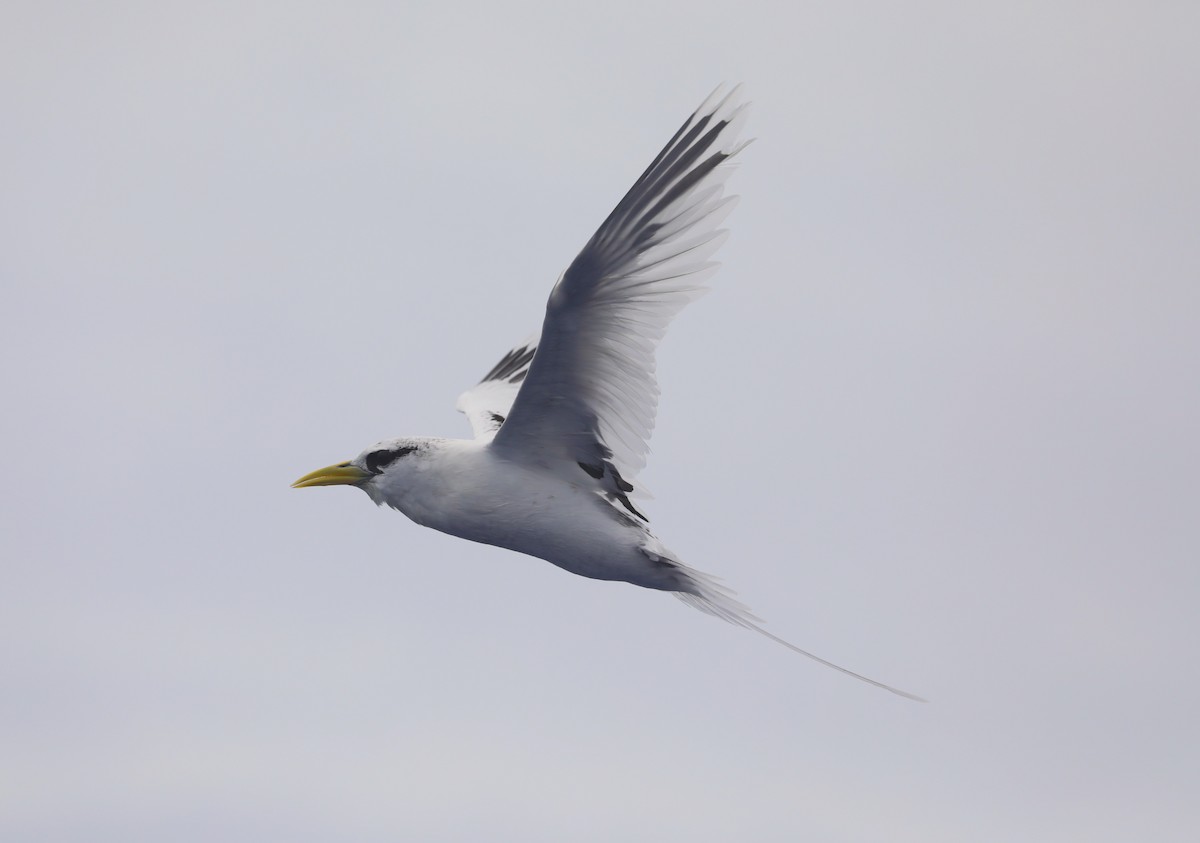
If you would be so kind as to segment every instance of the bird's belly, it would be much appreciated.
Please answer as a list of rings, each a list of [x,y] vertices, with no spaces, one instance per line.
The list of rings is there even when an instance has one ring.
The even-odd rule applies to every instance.
[[[594,491],[529,471],[512,471],[472,484],[456,484],[454,489],[437,489],[404,507],[405,514],[418,523],[464,539],[496,546],[544,559],[571,572],[590,578],[644,583],[648,560],[639,548],[646,533],[639,524],[622,516]]]

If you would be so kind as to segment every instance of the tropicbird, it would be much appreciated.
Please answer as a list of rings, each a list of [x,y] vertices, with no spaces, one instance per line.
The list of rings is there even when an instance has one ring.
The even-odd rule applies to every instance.
[[[647,518],[635,503],[637,473],[644,467],[659,394],[654,371],[654,351],[672,317],[700,294],[717,265],[709,259],[728,233],[719,227],[737,198],[723,195],[731,159],[750,141],[737,141],[747,113],[736,88],[726,93],[719,87],[685,122],[606,219],[552,288],[540,335],[510,350],[456,405],[472,425],[474,440],[405,436],[379,441],[351,460],[313,471],[293,483],[294,488],[348,484],[363,489],[376,503],[398,509],[416,523],[456,536],[538,557],[575,574],[671,592],[691,606],[756,632],[838,671],[906,697],[921,699],[811,654],[761,628],[761,621],[715,578],[685,564],[650,531]]]

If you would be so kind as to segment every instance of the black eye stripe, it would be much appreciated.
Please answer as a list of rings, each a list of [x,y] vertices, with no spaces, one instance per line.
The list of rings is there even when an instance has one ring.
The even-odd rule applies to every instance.
[[[416,447],[401,447],[393,450],[380,450],[368,454],[365,459],[365,465],[367,470],[374,474],[378,474],[397,459],[415,451]]]

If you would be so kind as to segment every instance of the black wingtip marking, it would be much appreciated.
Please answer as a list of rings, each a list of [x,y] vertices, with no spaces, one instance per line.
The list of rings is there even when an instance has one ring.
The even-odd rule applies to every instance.
[[[601,479],[604,474],[604,465],[591,465],[581,462],[576,463],[590,476],[595,479]]]
[[[527,369],[536,351],[536,346],[522,346],[511,350],[482,378],[481,383],[494,380],[508,380],[513,383],[518,383],[524,379]]]
[[[489,413],[492,421],[498,426],[501,425],[505,422],[505,416],[494,412]]]
[[[552,294],[550,305],[554,307],[571,299],[575,279],[590,277],[616,237],[632,234],[633,242],[627,245],[637,253],[658,236],[660,224],[653,222],[666,208],[700,183],[737,149],[713,151],[732,122],[734,113],[718,119],[732,91],[702,114],[699,109],[685,122],[623,197],[565,273]]]

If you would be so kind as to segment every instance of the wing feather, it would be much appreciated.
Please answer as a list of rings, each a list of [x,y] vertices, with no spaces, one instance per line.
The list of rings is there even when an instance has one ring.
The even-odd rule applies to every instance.
[[[504,415],[507,421],[495,432],[494,449],[545,464],[574,462],[592,472],[610,469],[612,488],[623,492],[644,465],[657,406],[654,351],[675,313],[705,291],[704,282],[718,266],[709,259],[726,236],[720,226],[736,198],[724,196],[725,162],[746,145],[736,143],[746,112],[736,89],[715,91],[677,132],[614,209],[558,281],[549,298],[541,334],[524,379]]]
[[[515,399],[528,372],[537,347],[537,337],[531,337],[508,352],[484,377],[479,384],[459,396],[455,408],[467,415],[476,439],[492,438],[508,416]]]

